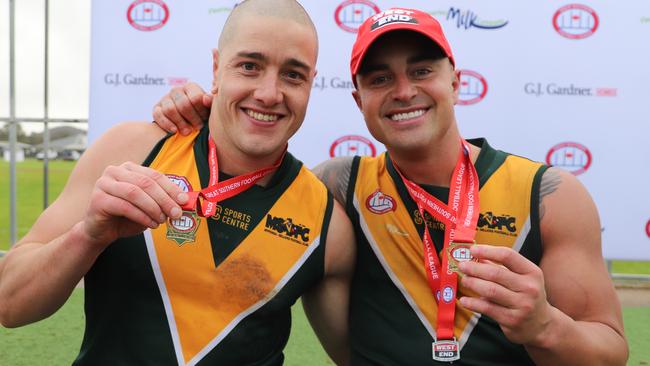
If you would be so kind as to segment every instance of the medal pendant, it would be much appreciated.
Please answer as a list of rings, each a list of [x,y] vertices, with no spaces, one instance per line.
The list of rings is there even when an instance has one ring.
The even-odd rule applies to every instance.
[[[444,362],[452,362],[460,359],[460,347],[458,342],[455,338],[452,340],[436,340],[432,345],[433,355],[433,359],[437,361]]]
[[[470,253],[470,247],[476,243],[468,243],[450,242],[447,249],[448,263],[448,270],[451,272],[461,273],[458,267],[458,263],[468,261],[477,261]]]
[[[200,218],[196,212],[197,211],[184,211],[179,219],[168,219],[166,236],[169,240],[173,240],[180,246],[188,242],[195,242],[196,234],[200,222]]]

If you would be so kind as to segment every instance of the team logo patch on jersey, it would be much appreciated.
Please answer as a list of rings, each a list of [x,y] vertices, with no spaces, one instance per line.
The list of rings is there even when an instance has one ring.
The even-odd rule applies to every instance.
[[[366,203],[366,207],[372,212],[376,214],[383,214],[392,211],[396,211],[396,203],[394,199],[390,196],[383,193],[378,189],[375,192],[368,196]]]
[[[196,234],[200,222],[200,218],[195,211],[184,211],[179,219],[169,219],[167,223],[167,229],[166,236],[167,238],[176,242],[180,246],[188,242],[195,242]]]
[[[307,245],[309,241],[310,228],[304,226],[300,224],[294,223],[292,218],[288,218],[276,217],[270,214],[267,214],[264,231],[302,245]]]
[[[493,214],[493,212],[489,211],[484,213],[480,213],[478,219],[477,226],[479,230],[485,232],[489,232],[512,236],[516,236],[517,229],[516,224],[516,217],[505,215],[498,216]]]

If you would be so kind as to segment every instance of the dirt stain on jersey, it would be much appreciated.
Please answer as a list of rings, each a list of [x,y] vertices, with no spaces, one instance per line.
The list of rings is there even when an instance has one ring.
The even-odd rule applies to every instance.
[[[270,273],[263,262],[249,255],[245,255],[235,259],[227,259],[216,268],[215,272],[221,285],[221,290],[225,292],[222,298],[240,307],[246,308],[267,296],[275,286]]]

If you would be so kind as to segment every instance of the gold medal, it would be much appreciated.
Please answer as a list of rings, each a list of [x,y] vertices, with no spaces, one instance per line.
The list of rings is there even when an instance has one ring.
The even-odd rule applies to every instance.
[[[471,261],[477,261],[471,254],[470,247],[476,243],[460,243],[451,241],[447,248],[448,262],[448,270],[452,272],[461,273],[458,267],[458,263],[462,262]]]
[[[201,220],[195,211],[184,211],[179,219],[169,219],[167,222],[167,229],[166,236],[167,238],[176,242],[180,246],[188,242],[194,242],[196,238],[196,234]]]

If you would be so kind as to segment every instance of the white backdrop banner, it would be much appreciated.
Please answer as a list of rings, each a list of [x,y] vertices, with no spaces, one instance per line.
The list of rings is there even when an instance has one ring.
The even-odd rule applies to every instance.
[[[564,168],[576,174],[593,196],[601,217],[604,253],[607,259],[650,260],[650,199],[648,194],[650,158],[650,91],[650,1],[525,1],[509,0],[475,1],[302,0],[320,32],[320,57],[307,116],[302,128],[290,142],[290,150],[310,167],[332,156],[380,154],[385,148],[371,137],[351,96],[352,86],[349,71],[349,57],[357,28],[364,19],[384,9],[395,6],[416,8],[429,12],[440,21],[450,41],[461,76],[461,101],[456,109],[461,131],[466,138],[485,137],[497,148]],[[215,46],[223,23],[237,0],[95,0],[92,4],[92,41],[89,132],[90,142],[116,122],[130,120],[150,120],[152,107],[171,87],[192,80],[209,90],[212,76],[211,49]]]

